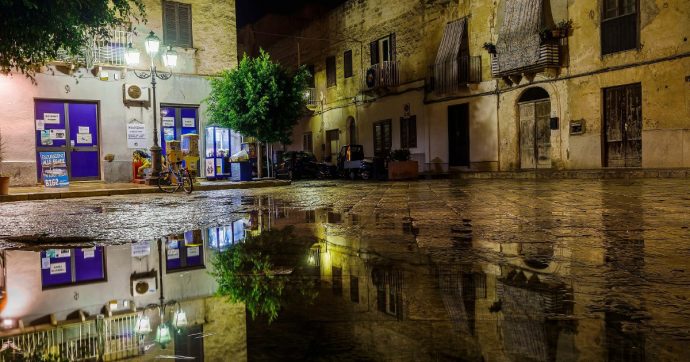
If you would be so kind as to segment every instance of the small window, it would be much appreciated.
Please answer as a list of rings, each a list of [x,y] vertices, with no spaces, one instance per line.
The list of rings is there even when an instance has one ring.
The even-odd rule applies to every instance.
[[[303,134],[303,151],[312,153],[313,151],[313,137],[312,132],[308,132]]]
[[[385,120],[374,123],[374,148],[375,156],[380,157],[387,157],[390,153],[392,147],[391,132],[391,119]]]
[[[417,135],[416,116],[412,116],[408,117],[404,117],[400,118],[400,136],[401,148],[404,149],[414,148],[417,147]]]
[[[370,55],[371,65],[377,64],[390,61],[395,61],[396,55],[396,39],[395,32],[385,37],[379,39],[370,43]]]
[[[204,268],[204,252],[203,243],[200,232],[194,231],[189,231],[184,233],[184,237],[170,237],[166,242],[165,252],[166,262],[166,272],[168,273],[194,269]]]
[[[191,4],[187,4],[170,1],[163,1],[163,25],[164,29],[163,34],[165,44],[179,47],[190,48],[192,47],[192,17]]]
[[[353,76],[352,59],[352,50],[347,50],[344,54],[344,78],[349,78]]]
[[[106,281],[105,260],[105,256],[104,247],[100,246],[88,248],[60,249],[48,249],[40,253],[42,284],[43,289],[102,281]]]
[[[638,12],[638,0],[605,0],[603,3],[603,9],[601,17],[601,49],[602,55],[604,55],[637,48],[639,43]]]
[[[326,59],[326,63],[327,83],[327,87],[331,87],[336,86],[336,60],[335,56],[331,56]]]
[[[333,295],[338,296],[342,296],[342,268],[338,267],[332,266],[332,278],[333,282],[332,287]]]

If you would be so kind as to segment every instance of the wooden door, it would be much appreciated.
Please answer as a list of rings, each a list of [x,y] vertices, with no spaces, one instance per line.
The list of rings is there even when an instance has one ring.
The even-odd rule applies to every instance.
[[[535,116],[534,118],[535,110],[535,102],[530,102],[528,103],[519,104],[519,117],[520,159],[520,167],[523,169],[532,169],[536,168],[535,145]]]
[[[604,107],[604,167],[641,167],[641,158],[642,143],[641,132],[642,128],[641,95],[641,84],[632,84],[604,89],[603,99]]]
[[[448,134],[449,156],[449,166],[470,166],[470,143],[469,120],[469,104],[455,105],[448,108]]]
[[[522,169],[551,168],[551,161],[550,157],[551,149],[550,139],[551,135],[550,124],[550,100],[546,99],[529,102],[519,104],[519,112],[520,164]]]

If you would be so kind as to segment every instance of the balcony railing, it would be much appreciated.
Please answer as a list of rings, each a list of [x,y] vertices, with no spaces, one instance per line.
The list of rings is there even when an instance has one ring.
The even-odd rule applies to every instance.
[[[316,88],[308,88],[306,92],[305,93],[306,102],[307,107],[315,107],[317,106],[319,101]]]
[[[122,67],[126,66],[125,53],[128,44],[132,42],[133,33],[128,31],[114,30],[110,32],[110,38],[106,40],[102,39],[92,39],[87,46],[83,48],[80,55],[74,56],[69,55],[66,51],[59,51],[56,62],[67,63],[77,63],[85,65],[88,68],[98,65],[115,66]]]
[[[61,324],[57,326],[35,327],[28,331],[21,331],[16,334],[0,338],[0,344],[18,348],[19,352],[27,354],[36,353],[54,353],[71,361],[88,361],[95,360],[99,354],[99,348],[102,348],[104,360],[109,361],[128,358],[139,354],[141,343],[134,330],[137,317],[136,313],[127,313],[127,314],[104,318],[102,332],[97,331],[96,320],[88,320],[80,322]],[[103,344],[99,346],[99,337],[103,337]],[[1,362],[10,361],[0,356]]]
[[[382,88],[397,86],[399,83],[399,78],[398,61],[386,61],[381,63],[372,65],[364,71],[363,78],[363,90],[372,90]]]
[[[427,78],[427,91],[438,93],[451,93],[470,84],[481,82],[481,56],[470,56],[464,55],[455,60],[431,65],[428,69]]]
[[[504,77],[516,75],[520,75],[524,73],[535,73],[543,70],[547,68],[556,68],[561,66],[559,53],[560,49],[558,42],[554,41],[549,41],[541,44],[539,48],[539,56],[537,62],[531,65],[521,68],[515,69],[511,69],[507,71],[501,71],[499,68],[498,57],[501,54],[491,54],[491,65],[492,75],[495,77]]]

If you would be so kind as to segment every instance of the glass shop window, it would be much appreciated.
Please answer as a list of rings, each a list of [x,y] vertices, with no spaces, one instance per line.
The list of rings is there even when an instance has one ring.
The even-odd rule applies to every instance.
[[[105,265],[105,254],[103,245],[87,248],[61,249],[50,249],[40,252],[41,271],[42,281],[42,288],[45,289],[86,283],[106,281],[107,279]]]
[[[167,273],[189,270],[205,268],[204,259],[204,254],[203,241],[201,235],[201,230],[187,231],[183,235],[169,238],[166,242],[165,254],[166,260],[166,269]]]

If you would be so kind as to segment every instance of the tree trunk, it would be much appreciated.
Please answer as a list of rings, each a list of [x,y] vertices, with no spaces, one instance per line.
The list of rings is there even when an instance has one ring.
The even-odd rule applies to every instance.
[[[261,142],[257,141],[257,148],[256,146],[257,152],[257,178],[262,178],[262,161],[261,152]]]

